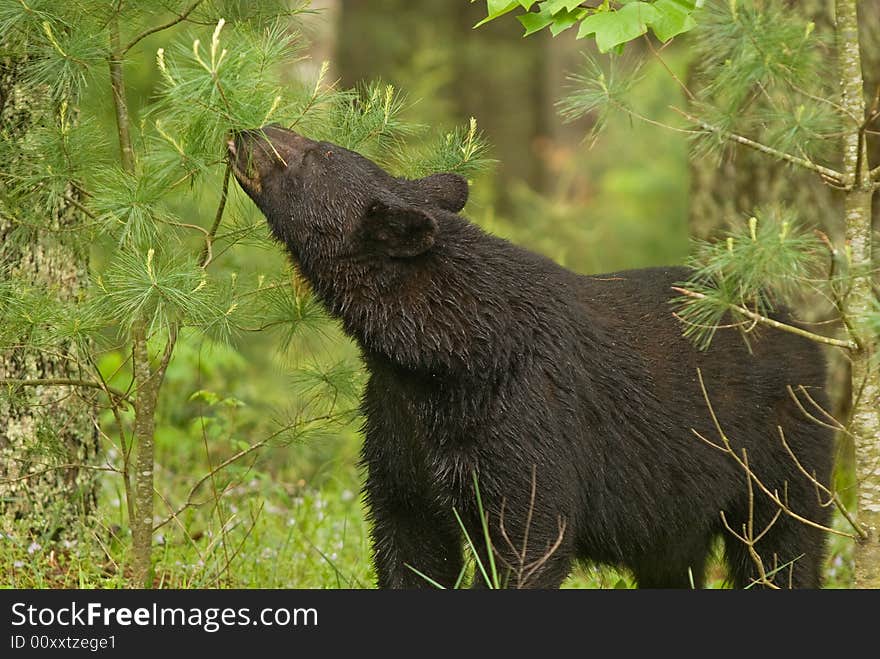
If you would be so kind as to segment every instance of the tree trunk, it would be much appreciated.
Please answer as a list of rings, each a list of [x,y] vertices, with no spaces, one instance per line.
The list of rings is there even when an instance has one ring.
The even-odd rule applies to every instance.
[[[97,452],[96,408],[91,395],[78,388],[56,387],[27,387],[0,392],[0,525],[7,531],[28,531],[38,539],[56,538],[62,533],[74,530],[82,516],[93,509],[96,493],[96,471],[77,466],[90,464]],[[49,196],[36,189],[23,204],[19,199],[13,209],[0,208],[0,275],[27,284],[49,288],[65,301],[77,299],[87,275],[87,250],[75,242],[73,229],[84,221],[74,203],[76,192],[70,185],[63,196]],[[59,120],[56,106],[43,90],[25,87],[19,79],[22,61],[4,53],[0,57],[0,130],[15,154],[17,144],[25,143],[30,128]],[[21,337],[20,345],[0,352],[0,379],[36,379],[79,378],[75,345],[58,345],[51,351],[28,348],[26,337]],[[29,240],[16,240],[13,236],[20,220],[40,227]],[[15,155],[3,163],[3,171],[15,173]],[[0,172],[0,198],[9,182]]]
[[[854,398],[849,428],[856,440],[856,463],[859,486],[858,503],[858,520],[867,533],[867,537],[856,542],[854,558],[856,587],[862,588],[880,588],[880,369],[871,362],[877,349],[876,338],[862,331],[857,337],[861,349],[853,356],[852,387]],[[844,212],[847,242],[851,252],[851,271],[859,275],[845,300],[845,311],[850,318],[862,317],[872,310],[875,300],[872,284],[872,186],[869,174],[869,160],[866,145],[859,127],[852,127],[844,137],[844,170],[853,180],[852,189],[845,194]],[[866,117],[866,112],[859,33],[859,19],[856,0],[836,0],[838,54],[842,91],[841,104],[852,117]]]

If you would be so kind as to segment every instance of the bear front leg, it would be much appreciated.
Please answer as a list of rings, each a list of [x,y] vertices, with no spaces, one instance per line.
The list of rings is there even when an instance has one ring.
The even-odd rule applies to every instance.
[[[374,563],[379,588],[410,589],[436,587],[435,582],[446,588],[453,588],[459,580],[463,565],[461,546],[461,535],[451,510],[443,511],[423,493],[403,487],[400,482],[389,481],[386,475],[379,476],[377,472],[383,472],[381,467],[374,469],[368,466],[369,472],[366,487],[366,500],[372,525],[371,533]]]

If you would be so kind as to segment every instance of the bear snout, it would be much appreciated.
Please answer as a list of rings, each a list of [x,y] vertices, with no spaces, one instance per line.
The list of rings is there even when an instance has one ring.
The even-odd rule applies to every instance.
[[[263,179],[272,174],[296,167],[302,162],[304,154],[315,147],[317,143],[297,133],[276,125],[268,125],[261,128],[233,131],[227,140],[227,149],[230,163],[237,178],[244,185],[257,192],[261,191]]]

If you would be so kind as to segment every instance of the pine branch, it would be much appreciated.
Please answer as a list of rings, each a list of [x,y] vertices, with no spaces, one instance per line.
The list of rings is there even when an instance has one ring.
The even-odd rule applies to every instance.
[[[120,38],[118,17],[114,16],[110,25],[111,52],[108,60],[110,72],[110,79],[120,147],[122,164],[124,170],[129,173],[134,172],[134,155],[129,126],[129,115],[125,92],[122,54],[120,50]]]
[[[818,342],[855,351],[859,348],[854,341],[835,339],[818,334],[787,324],[772,319],[735,304],[728,304],[729,308],[751,319],[756,322]],[[685,296],[696,299],[707,299],[705,294],[678,287],[670,287],[675,291]]]
[[[843,174],[834,170],[815,163],[810,160],[792,155],[710,124],[678,108],[671,106],[672,109],[699,126],[703,130],[717,134],[728,140],[748,147],[775,158],[817,173],[825,179],[844,187],[849,183]]]
[[[646,32],[643,36],[645,42],[648,46],[652,53],[666,71],[685,93],[690,101],[694,102],[697,100],[695,96],[685,83],[672,69],[666,62],[654,46],[650,37]]]
[[[818,95],[812,93],[802,88],[795,84],[787,78],[785,81],[794,91],[803,96],[818,103],[826,104],[833,108],[837,113],[850,119],[855,126],[861,124],[861,119],[852,113],[846,108],[831,99]]]
[[[196,0],[180,14],[173,19],[163,24],[146,30],[135,37],[123,48],[119,54],[123,56],[138,43],[146,37],[174,26],[186,20],[191,13],[201,4],[203,0]]]
[[[209,265],[213,258],[213,243],[221,223],[228,197],[228,192],[230,177],[231,165],[227,164],[222,185],[220,200],[211,229],[206,233],[205,242],[199,261],[200,265],[204,270]]]
[[[8,378],[0,378],[0,385],[21,386],[69,386],[98,389],[128,403],[132,402],[126,393],[114,388],[107,387],[100,382],[76,379],[60,378],[26,379]]]

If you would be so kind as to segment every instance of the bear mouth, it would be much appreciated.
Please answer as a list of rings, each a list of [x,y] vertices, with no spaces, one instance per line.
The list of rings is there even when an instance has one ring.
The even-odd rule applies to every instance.
[[[230,137],[226,142],[227,152],[227,160],[232,171],[236,178],[245,190],[249,192],[257,193],[261,192],[262,188],[258,173],[254,167],[250,166],[250,158],[245,149],[241,148],[234,137]]]

